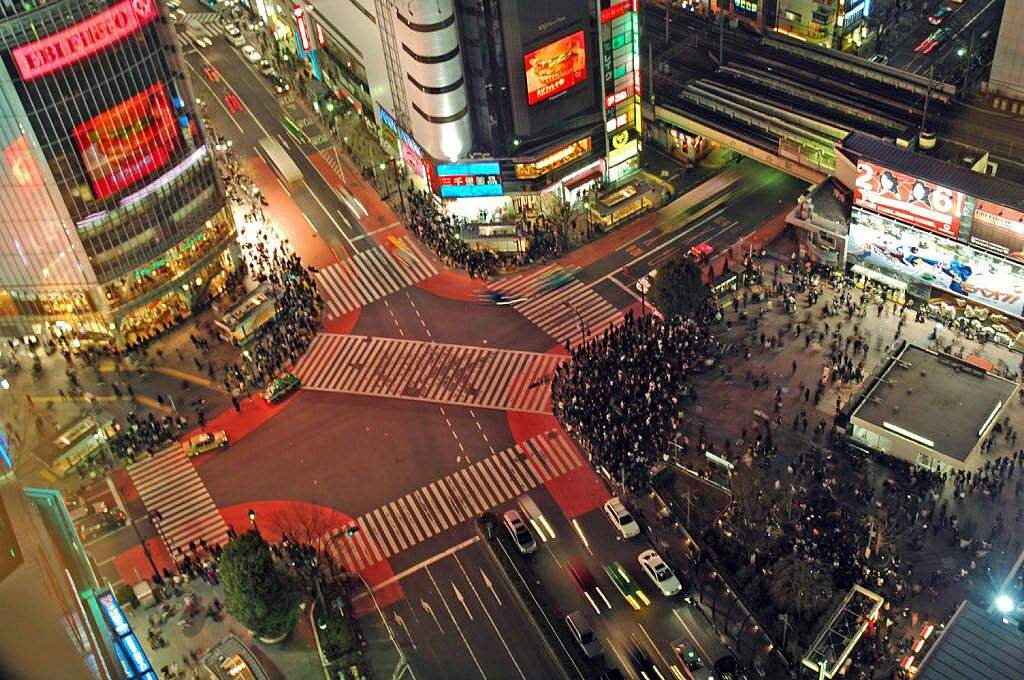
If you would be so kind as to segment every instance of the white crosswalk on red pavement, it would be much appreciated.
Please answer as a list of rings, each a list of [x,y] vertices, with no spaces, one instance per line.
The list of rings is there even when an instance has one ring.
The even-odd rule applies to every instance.
[[[172,557],[177,558],[176,551],[188,553],[190,540],[198,544],[201,539],[205,539],[209,545],[220,544],[226,541],[227,526],[181,444],[175,444],[149,458],[128,466],[128,473],[148,513],[158,512],[163,518],[154,522]]]
[[[537,413],[551,413],[549,381],[556,367],[565,358],[556,355],[389,338],[334,334],[319,334],[294,370],[308,389]]]
[[[390,243],[385,247],[375,246],[365,251],[359,252],[341,262],[332,264],[318,271],[315,276],[324,298],[327,318],[334,318],[372,303],[418,282],[436,275],[438,271],[432,261],[408,237],[395,237],[394,241],[400,245],[396,248]]]
[[[361,571],[406,550],[483,512],[501,505],[550,480],[580,467],[585,462],[562,430],[551,430],[452,473],[355,519],[358,530],[351,536],[346,535],[345,527],[337,529],[329,541],[329,549],[335,559],[349,571]]]
[[[600,335],[610,323],[617,326],[624,320],[624,314],[593,289],[572,277],[561,286],[547,289],[553,277],[568,276],[558,265],[550,265],[539,269],[493,282],[490,287],[513,298],[521,297],[526,299],[511,305],[532,323],[559,343],[564,343],[567,338],[574,348],[588,338]]]

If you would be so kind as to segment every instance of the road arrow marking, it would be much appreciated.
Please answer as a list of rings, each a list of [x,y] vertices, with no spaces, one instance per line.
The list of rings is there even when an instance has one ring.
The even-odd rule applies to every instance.
[[[491,591],[499,606],[502,605],[502,601],[498,596],[495,589],[493,584],[487,575],[481,567],[480,571],[483,581],[486,587]]]
[[[424,610],[432,617],[439,630],[442,634],[444,633],[443,626],[442,628],[437,617],[431,606],[425,599],[421,599],[421,605]]]
[[[412,637],[403,617],[399,614],[395,612],[394,618],[395,622],[404,630],[407,637],[414,650],[416,649],[416,645]]]
[[[468,616],[471,621],[475,619],[474,618],[469,609],[461,592],[459,591],[454,582],[452,582],[453,589],[455,593],[457,599],[462,605]]]

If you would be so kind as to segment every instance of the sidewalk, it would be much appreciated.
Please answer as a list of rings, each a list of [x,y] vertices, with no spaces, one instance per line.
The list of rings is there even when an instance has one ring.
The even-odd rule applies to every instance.
[[[181,677],[188,677],[188,671],[193,665],[188,655],[195,651],[201,662],[204,653],[232,632],[252,651],[270,677],[291,680],[320,680],[324,678],[306,611],[300,611],[297,626],[282,644],[268,645],[253,638],[247,629],[225,612],[222,620],[218,622],[205,615],[206,607],[216,598],[223,604],[224,596],[221,588],[197,579],[189,583],[184,589],[185,593],[191,592],[198,597],[198,613],[188,624],[180,625],[184,595],[173,597],[167,601],[175,605],[176,613],[161,624],[151,625],[151,620],[160,620],[160,604],[139,611],[125,606],[126,615],[154,668],[164,678],[161,668],[177,669],[184,672]],[[155,650],[146,642],[150,628],[159,630],[168,645]]]

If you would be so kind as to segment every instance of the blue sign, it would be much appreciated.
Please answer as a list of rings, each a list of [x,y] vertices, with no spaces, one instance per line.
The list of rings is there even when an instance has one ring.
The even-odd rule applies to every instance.
[[[440,192],[442,198],[484,197],[503,196],[503,186],[500,184],[475,184],[471,185],[441,185]]]
[[[454,164],[437,164],[435,173],[439,176],[466,176],[489,175],[500,175],[500,165],[496,162],[472,162],[474,163]]]
[[[128,623],[119,605],[111,593],[106,593],[96,599],[102,609],[112,630],[116,635],[114,642],[116,651],[124,669],[126,677],[132,680],[156,680],[156,676],[147,657],[131,627]]]
[[[7,469],[9,471],[13,469],[13,463],[10,454],[10,450],[8,442],[2,431],[0,431],[0,461]]]
[[[403,129],[399,127],[393,116],[382,107],[378,106],[380,114],[381,121],[398,136],[400,140],[410,147],[414,154],[421,159],[423,158],[423,151],[417,142]]]

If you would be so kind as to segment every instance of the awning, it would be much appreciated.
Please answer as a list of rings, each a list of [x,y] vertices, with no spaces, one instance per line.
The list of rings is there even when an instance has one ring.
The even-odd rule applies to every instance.
[[[855,265],[850,269],[853,273],[858,274],[898,290],[906,290],[907,284],[904,282],[871,269],[859,265]]]
[[[601,167],[595,167],[589,171],[564,182],[563,185],[567,190],[572,191],[581,186],[589,182],[599,179],[602,175],[603,172]]]

